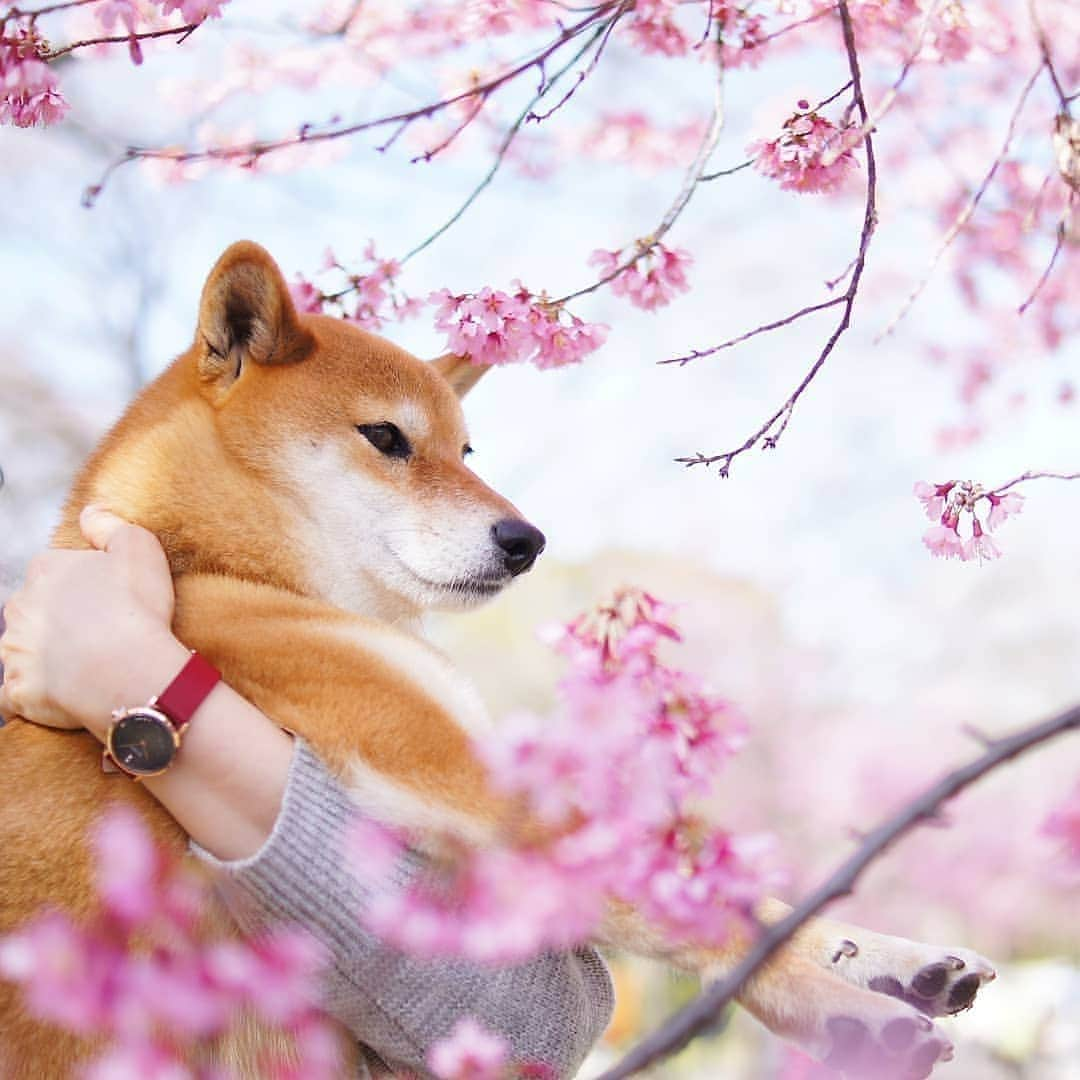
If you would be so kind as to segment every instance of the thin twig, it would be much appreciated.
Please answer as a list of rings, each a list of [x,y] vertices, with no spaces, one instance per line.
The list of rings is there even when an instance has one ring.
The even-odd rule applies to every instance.
[[[77,41],[55,50],[51,50],[43,55],[42,59],[48,62],[82,48],[105,44],[125,44],[134,40],[141,41],[166,37],[179,36],[182,42],[203,24],[199,22],[159,30],[135,32],[123,35],[111,35]]]
[[[535,107],[558,82],[563,75],[586,54],[609,28],[609,23],[598,28],[581,49],[576,52],[569,62],[542,83],[536,93],[507,130],[500,144],[489,170],[457,210],[437,229],[403,256],[399,262],[403,264],[428,247],[460,220],[484,190],[491,184],[500,168],[514,140],[527,120],[532,116]],[[618,12],[610,22],[614,23],[618,17]]]
[[[845,302],[846,296],[839,296],[826,301],[806,307],[772,323],[764,324],[720,344],[704,350],[696,350],[686,355],[659,361],[660,365],[676,364],[683,366],[691,361],[737,345],[756,336],[790,324],[810,314],[833,307]]]
[[[924,290],[942,257],[973,215],[1003,161],[1010,150],[1020,116],[1027,99],[1034,85],[1045,66],[1045,61],[1041,61],[1026,83],[1010,118],[1005,141],[979,185],[947,231],[923,276],[885,328],[881,332],[876,339],[877,343],[892,333]]]
[[[1057,225],[1055,245],[1048,263],[1028,296],[1018,308],[1017,313],[1022,316],[1034,301],[1050,276],[1060,253],[1063,247],[1066,235],[1066,220],[1063,216]],[[1070,193],[1070,204],[1072,198],[1076,193]]]
[[[712,985],[637,1046],[597,1080],[622,1080],[673,1054],[709,1026],[748,981],[808,921],[830,903],[851,893],[862,873],[908,831],[938,815],[942,806],[964,789],[1007,762],[1064,733],[1080,729],[1080,705],[1050,719],[989,743],[987,751],[966,765],[953,770],[864,837],[858,848],[828,879],[781,920],[764,931],[746,955],[727,975]]]
[[[838,0],[838,7],[851,77],[853,100],[863,132],[863,143],[867,161],[867,176],[864,212],[857,253],[852,267],[849,286],[843,295],[821,304],[805,308],[777,324],[782,325],[817,310],[835,305],[843,305],[841,319],[806,375],[781,407],[755,432],[734,450],[712,455],[697,454],[675,460],[687,466],[718,464],[718,475],[728,477],[732,460],[759,444],[768,449],[774,448],[786,430],[798,402],[828,359],[840,338],[849,326],[877,219],[876,208],[877,174],[872,132],[866,125],[868,113],[862,85],[860,65],[847,0]],[[767,328],[760,328],[744,336],[744,340]]]
[[[1071,99],[1066,93],[1054,65],[1048,39],[1036,9],[1036,0],[1028,0],[1029,15],[1044,64],[1049,74],[1059,101],[1061,111],[1068,116],[1071,115],[1070,107]]]
[[[732,175],[748,168],[754,164],[754,159],[748,159],[734,166],[703,175],[699,178],[699,183],[708,182],[720,178]]]
[[[99,194],[115,169],[135,160],[165,160],[179,164],[201,161],[242,161],[249,166],[265,156],[290,147],[334,140],[385,127],[396,128],[382,148],[390,146],[410,124],[423,118],[429,118],[471,98],[486,100],[509,83],[535,67],[543,73],[545,62],[565,45],[616,10],[627,8],[631,0],[607,0],[591,8],[584,18],[568,27],[562,27],[558,35],[540,50],[491,79],[453,95],[414,109],[344,125],[334,125],[321,130],[305,123],[295,134],[236,146],[215,146],[200,150],[181,151],[130,146],[122,156],[108,166],[98,183],[88,190],[91,198]]]
[[[694,158],[685,175],[684,181],[676,197],[656,228],[647,238],[637,244],[635,254],[616,268],[588,286],[582,288],[551,301],[552,305],[562,305],[596,291],[619,276],[655,248],[671,228],[688,204],[704,173],[705,168],[717,145],[724,124],[723,65],[718,59],[713,112],[709,126]]]
[[[987,494],[999,495],[1020,484],[1028,481],[1043,478],[1070,481],[1080,479],[1080,472],[1074,473],[1062,473],[1046,471],[1028,471],[991,491]]]
[[[0,18],[0,23],[10,19],[28,19],[32,22],[39,17],[58,11],[84,6],[90,3],[96,3],[100,0],[65,0],[50,5],[35,9],[29,9],[12,6]]]

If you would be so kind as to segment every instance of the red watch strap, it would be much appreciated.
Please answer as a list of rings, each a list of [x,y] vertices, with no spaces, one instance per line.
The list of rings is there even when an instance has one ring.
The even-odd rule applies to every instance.
[[[156,706],[167,715],[176,727],[181,728],[189,722],[193,714],[221,678],[220,673],[204,658],[194,651],[183,668],[170,684],[156,697]]]

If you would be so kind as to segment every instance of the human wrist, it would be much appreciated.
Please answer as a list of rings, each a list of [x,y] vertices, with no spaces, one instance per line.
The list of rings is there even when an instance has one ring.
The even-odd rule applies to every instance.
[[[78,698],[66,705],[67,710],[81,722],[95,737],[104,742],[112,722],[113,710],[144,704],[167,687],[187,661],[191,653],[165,627],[159,632],[151,633],[144,637],[128,662],[97,671],[81,682]]]

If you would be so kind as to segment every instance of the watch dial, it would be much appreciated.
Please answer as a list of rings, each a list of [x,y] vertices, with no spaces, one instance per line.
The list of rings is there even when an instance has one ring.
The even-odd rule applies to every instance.
[[[110,744],[112,755],[118,764],[129,771],[138,774],[151,774],[164,770],[171,762],[176,750],[175,730],[168,721],[151,715],[136,713],[124,717],[116,724],[111,733]]]

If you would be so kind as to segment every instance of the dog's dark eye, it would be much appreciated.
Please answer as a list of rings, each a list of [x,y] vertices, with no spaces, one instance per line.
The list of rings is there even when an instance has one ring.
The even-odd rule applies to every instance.
[[[357,430],[378,450],[383,454],[389,457],[405,459],[411,455],[412,449],[407,439],[396,425],[388,422],[372,424],[358,425]]]

